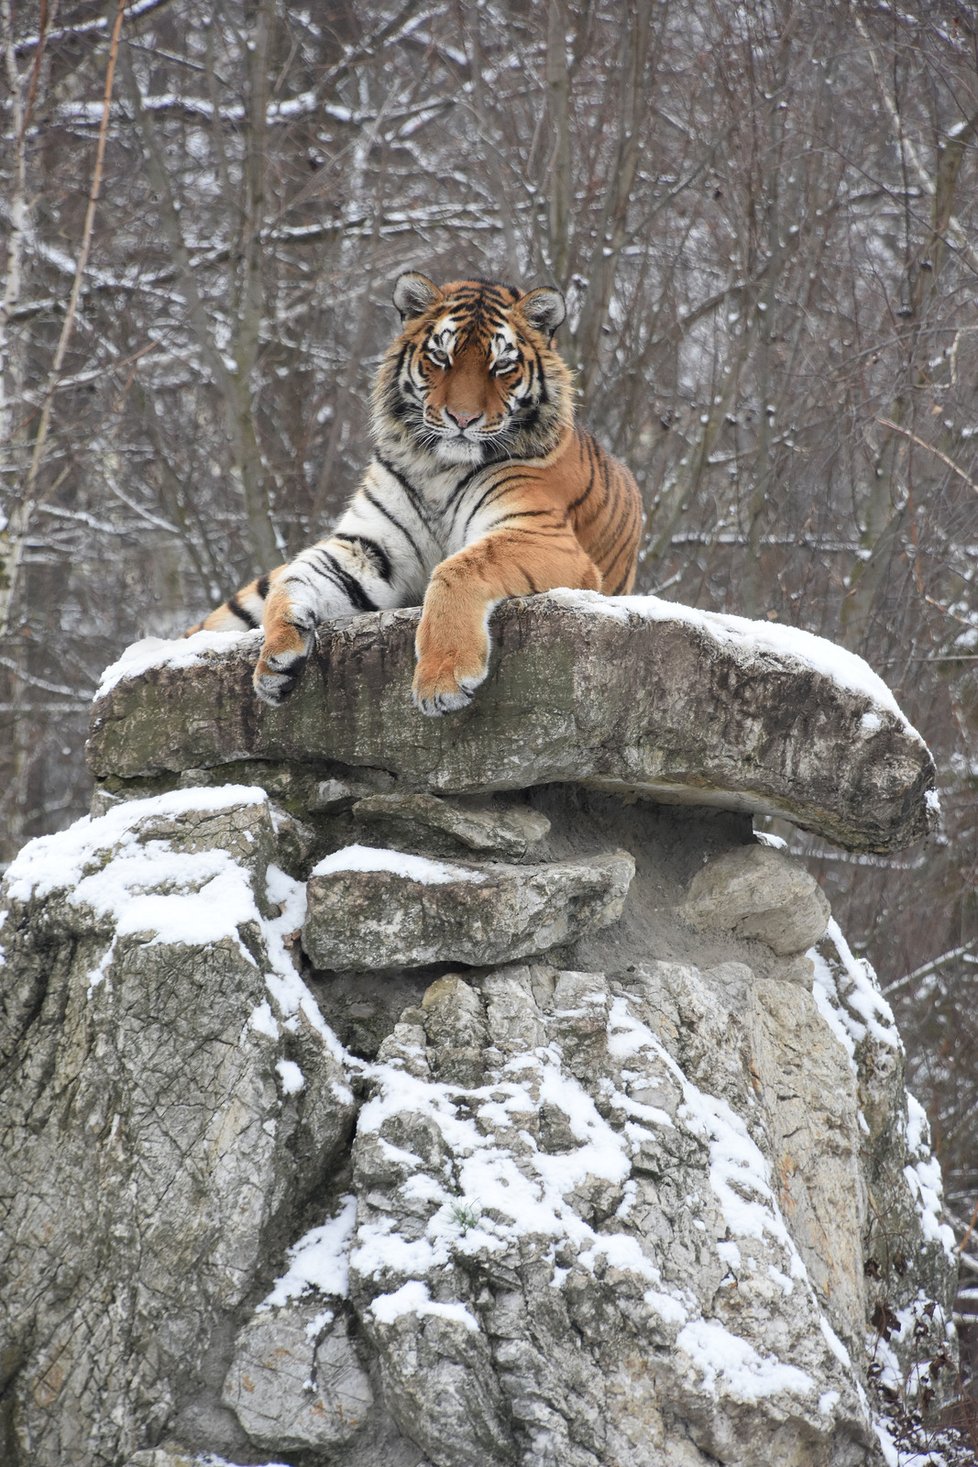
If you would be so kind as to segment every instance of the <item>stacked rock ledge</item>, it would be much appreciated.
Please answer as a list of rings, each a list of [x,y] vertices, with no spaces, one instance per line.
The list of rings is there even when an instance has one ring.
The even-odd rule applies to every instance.
[[[753,834],[751,811],[776,812],[855,849],[895,849],[923,835],[931,819],[933,770],[925,747],[870,671],[821,643],[636,597],[619,602],[571,595],[511,603],[497,612],[491,677],[468,712],[426,721],[409,705],[413,612],[363,617],[321,633],[318,657],[286,711],[262,709],[249,693],[254,638],[136,648],[111,674],[95,709],[89,757],[99,781],[91,819],[27,846],[9,867],[0,898],[0,1197],[0,1459],[14,1467],[177,1467],[284,1462],[293,1467],[746,1467],[883,1467],[913,1431],[913,1383],[926,1378],[937,1407],[953,1379],[953,1258],[922,1113],[903,1088],[903,1048],[870,967],[852,956],[817,885],[797,860]]]
[[[519,789],[566,780],[647,794],[657,799],[781,816],[850,849],[886,851],[909,845],[925,836],[935,820],[933,760],[919,735],[907,724],[885,686],[857,659],[817,637],[736,618],[694,613],[650,597],[605,598],[589,593],[556,593],[502,604],[492,620],[495,648],[489,679],[468,709],[420,728],[409,701],[417,611],[380,612],[321,629],[316,654],[289,703],[276,711],[259,704],[250,690],[258,633],[234,639],[208,634],[139,654],[111,669],[95,706],[87,754],[98,779],[158,778],[252,761],[393,778],[398,792],[455,793]]]

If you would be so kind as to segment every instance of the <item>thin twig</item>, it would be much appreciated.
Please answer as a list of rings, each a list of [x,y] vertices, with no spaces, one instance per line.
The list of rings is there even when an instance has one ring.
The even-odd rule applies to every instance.
[[[978,495],[978,484],[967,475],[950,457],[909,430],[887,418],[877,417],[876,422],[913,442],[918,446],[934,455],[939,459],[970,487]]]
[[[7,634],[18,572],[22,562],[24,545],[32,516],[38,504],[37,483],[47,444],[55,394],[74,327],[82,282],[90,254],[96,209],[102,182],[114,77],[126,0],[117,0],[115,18],[109,48],[102,107],[102,118],[98,136],[95,161],[77,261],[66,313],[50,370],[23,493],[10,518],[8,530],[11,548],[7,558],[5,587],[0,625],[0,636]]]
[[[972,1210],[969,1221],[964,1234],[956,1249],[959,1254],[963,1254],[966,1246],[975,1228],[976,1222],[978,1222],[978,1200],[976,1200],[974,1208]]]

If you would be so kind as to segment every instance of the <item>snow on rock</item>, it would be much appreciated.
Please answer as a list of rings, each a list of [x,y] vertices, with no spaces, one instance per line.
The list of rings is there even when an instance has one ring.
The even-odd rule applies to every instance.
[[[948,1309],[953,1263],[922,1114],[905,1096],[900,1038],[868,963],[851,953],[813,881],[772,841],[755,841],[748,812],[761,800],[854,845],[885,848],[922,832],[930,770],[920,744],[865,673],[808,644],[653,607],[540,597],[499,609],[498,661],[472,709],[442,723],[413,718],[407,703],[414,613],[358,618],[320,635],[329,679],[311,669],[287,711],[257,709],[249,691],[254,638],[150,648],[129,657],[96,705],[92,763],[107,778],[92,818],[24,848],[0,892],[0,1193],[11,1205],[0,1240],[0,1335],[9,1361],[13,1466],[174,1467],[177,1462],[328,1461],[336,1467],[540,1467],[695,1467],[748,1460],[820,1467],[875,1467],[906,1459],[906,1424],[877,1411],[880,1398],[927,1410],[954,1368]]]
[[[437,962],[498,963],[539,953],[610,925],[620,917],[635,868],[633,856],[623,851],[597,853],[584,860],[515,865],[498,862],[481,865],[436,861],[408,853],[351,845],[329,856],[312,868],[308,884],[308,912],[303,931],[304,947],[319,968],[337,970],[414,968]]]
[[[423,885],[433,885],[464,881],[485,881],[484,874],[457,863],[449,865],[405,852],[375,848],[354,844],[328,856],[312,868],[309,877],[324,877],[339,872],[386,872]]]
[[[815,979],[813,992],[826,1021],[851,1055],[855,1053],[855,1047],[868,1039],[902,1054],[902,1042],[896,1027],[892,1010],[879,987],[875,972],[867,960],[855,958],[835,919],[829,920],[822,950],[814,949],[809,955],[814,966]]]
[[[903,715],[890,689],[863,659],[832,642],[804,630],[768,621],[756,621],[734,615],[702,611],[650,595],[607,597],[596,592],[558,589],[546,594],[560,606],[623,620],[633,617],[653,623],[681,621],[718,643],[752,654],[768,654],[797,661],[832,681],[838,686],[865,699],[899,719],[914,738],[921,739]],[[883,724],[876,712],[866,712],[859,721],[866,734],[876,733]]]
[[[59,889],[65,889],[74,903],[73,890],[94,866],[104,868],[106,853],[117,853],[127,860],[135,845],[137,828],[145,821],[179,822],[181,818],[209,812],[220,813],[243,805],[264,806],[268,799],[262,790],[234,784],[214,788],[181,790],[117,805],[100,817],[84,817],[62,832],[29,841],[8,866],[6,875],[7,891],[14,900],[25,901],[34,895],[42,898]],[[114,892],[110,883],[101,889],[96,881],[87,890],[105,912],[113,911],[113,895],[124,898],[124,890]]]
[[[875,1191],[880,1176],[889,1176],[885,1205],[877,1197],[865,1231],[868,1329],[864,1341],[873,1387],[880,1392],[882,1412],[873,1419],[885,1462],[912,1467],[923,1441],[908,1413],[919,1411],[923,1386],[929,1399],[940,1392],[953,1355],[954,1334],[940,1280],[955,1276],[957,1262],[952,1231],[944,1221],[940,1167],[932,1152],[926,1115],[916,1099],[904,1088],[903,1048],[891,1011],[869,962],[854,955],[835,921],[831,922],[821,948],[810,953],[814,971],[813,996],[823,1021],[846,1056],[858,1089],[858,1118],[864,1138],[864,1166]],[[927,1436],[928,1450],[937,1467],[962,1461],[952,1441],[945,1459],[938,1437]]]
[[[749,1407],[758,1460],[778,1460],[786,1417],[823,1440],[825,1461],[834,1435],[868,1441],[872,1425],[848,1361],[822,1330],[823,1308],[771,1187],[771,1167],[750,1132],[760,1126],[749,1084],[739,1094],[741,1113],[688,1076],[661,1036],[676,1033],[675,972],[661,973],[654,966],[621,987],[598,974],[508,967],[484,978],[446,977],[395,1029],[368,1075],[371,1097],[361,1111],[353,1163],[362,1189],[350,1259],[350,1292],[379,1355],[385,1395],[398,1419],[425,1420],[422,1443],[434,1462],[453,1460],[451,1442],[463,1440],[476,1450],[469,1423],[478,1420],[484,1444],[505,1431],[505,1412],[532,1398],[534,1428],[561,1462],[658,1462],[667,1430],[659,1403],[681,1397],[684,1424],[702,1451],[718,1453],[741,1428],[741,1409]],[[481,1084],[453,1084],[445,1060],[471,1032],[474,995],[483,1023]],[[497,1340],[513,1341],[503,1358],[518,1362],[520,1397],[497,1399],[492,1359]],[[458,1341],[429,1328],[433,1311],[475,1333],[464,1378],[457,1380]],[[648,1427],[647,1448],[637,1452],[616,1434],[633,1418]],[[687,982],[722,1003],[723,981],[688,971]],[[608,1377],[615,1379],[620,1416],[609,1422],[604,1407]],[[791,1308],[771,1316],[771,1273]],[[656,1372],[628,1368],[652,1348]],[[597,1375],[584,1366],[589,1355],[601,1362]],[[520,1299],[517,1346],[512,1309]],[[408,1380],[400,1361],[418,1361]],[[732,1010],[722,1023],[740,1028]]]
[[[755,1403],[766,1397],[786,1393],[809,1397],[814,1389],[814,1381],[808,1373],[772,1357],[763,1357],[746,1341],[732,1334],[721,1324],[701,1318],[685,1326],[677,1337],[677,1346],[687,1357],[699,1376],[702,1390],[717,1397],[725,1396],[742,1403]],[[833,1407],[839,1403],[837,1393],[826,1392],[819,1399],[819,1411],[824,1414],[822,1403],[831,1393]]]
[[[907,1091],[907,1148],[910,1159],[905,1170],[906,1179],[915,1203],[925,1241],[938,1243],[948,1258],[955,1259],[956,1254],[954,1233],[951,1228],[941,1221],[943,1209],[943,1187],[939,1163],[931,1150],[929,1124],[923,1108],[912,1094]]]
[[[185,671],[200,666],[206,662],[209,654],[225,654],[233,645],[244,645],[256,651],[260,643],[260,633],[253,631],[237,633],[202,631],[181,639],[144,638],[128,646],[118,659],[103,671],[95,695],[96,700],[104,698],[121,681],[142,678],[149,670],[164,667]]]
[[[310,1291],[322,1296],[348,1297],[348,1253],[356,1216],[356,1198],[349,1194],[341,1198],[336,1214],[323,1224],[310,1230],[289,1249],[289,1266],[259,1307],[263,1310],[280,1307]]]
[[[586,781],[675,802],[778,815],[852,849],[887,851],[919,841],[936,822],[933,760],[882,681],[857,657],[803,631],[700,612],[649,597],[608,598],[584,592],[557,592],[502,603],[493,614],[494,655],[489,677],[469,708],[437,721],[419,718],[410,701],[417,610],[395,610],[346,619],[320,627],[315,653],[286,708],[270,709],[255,702],[251,683],[258,634],[221,640],[210,633],[132,653],[110,672],[94,709],[88,759],[96,776],[142,777],[250,760],[321,766],[323,761],[394,777],[397,798],[521,789],[561,781]]]
[[[272,861],[276,843],[266,795],[255,788],[229,786],[127,801],[58,835],[31,842],[12,864],[3,892],[5,965],[0,970],[0,1053],[5,1123],[0,1151],[0,1185],[9,1202],[0,1248],[0,1262],[11,1285],[0,1300],[0,1334],[26,1361],[13,1388],[32,1463],[118,1463],[172,1414],[177,1396],[196,1386],[212,1336],[242,1306],[290,1214],[339,1155],[348,1135],[353,1101],[335,1042],[286,950],[281,924],[299,916]]]
[[[449,1320],[470,1331],[478,1331],[478,1325],[474,1317],[463,1305],[456,1303],[436,1303],[431,1299],[427,1286],[413,1279],[392,1293],[376,1296],[370,1307],[372,1316],[378,1323],[389,1325],[403,1315],[418,1316],[429,1316]]]

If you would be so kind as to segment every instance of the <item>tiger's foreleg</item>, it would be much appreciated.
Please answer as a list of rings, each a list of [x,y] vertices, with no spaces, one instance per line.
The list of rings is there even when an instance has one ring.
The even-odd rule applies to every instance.
[[[276,707],[291,693],[312,650],[317,624],[333,617],[417,604],[437,555],[428,549],[427,528],[409,501],[401,502],[396,485],[377,480],[373,465],[330,536],[300,553],[294,560],[249,583],[190,631],[211,630],[232,632],[262,627],[263,643],[254,675],[255,692],[264,701]]]
[[[532,594],[559,587],[601,590],[601,575],[568,527],[546,532],[511,529],[488,534],[440,563],[432,573],[416,638],[417,663],[413,687],[414,704],[425,714],[435,716],[466,706],[487,674],[490,647],[489,616],[499,601],[510,596]]]
[[[383,543],[362,533],[351,509],[333,536],[302,552],[282,569],[269,588],[262,620],[264,639],[253,677],[254,688],[260,700],[277,707],[291,694],[313,648],[316,627],[326,619],[404,605],[405,589]],[[347,529],[347,520],[356,527]]]

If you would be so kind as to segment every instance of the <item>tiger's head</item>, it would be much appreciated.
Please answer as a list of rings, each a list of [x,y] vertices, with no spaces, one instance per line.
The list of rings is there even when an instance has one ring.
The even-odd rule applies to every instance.
[[[555,289],[539,288],[523,294],[508,285],[479,280],[454,281],[439,287],[421,273],[409,272],[398,277],[392,299],[402,318],[402,331],[385,354],[374,391],[374,428],[379,444],[389,447],[398,444],[439,464],[477,466],[500,459],[541,457],[552,451],[574,419],[570,371],[552,345],[552,336],[566,315],[563,298]]]

